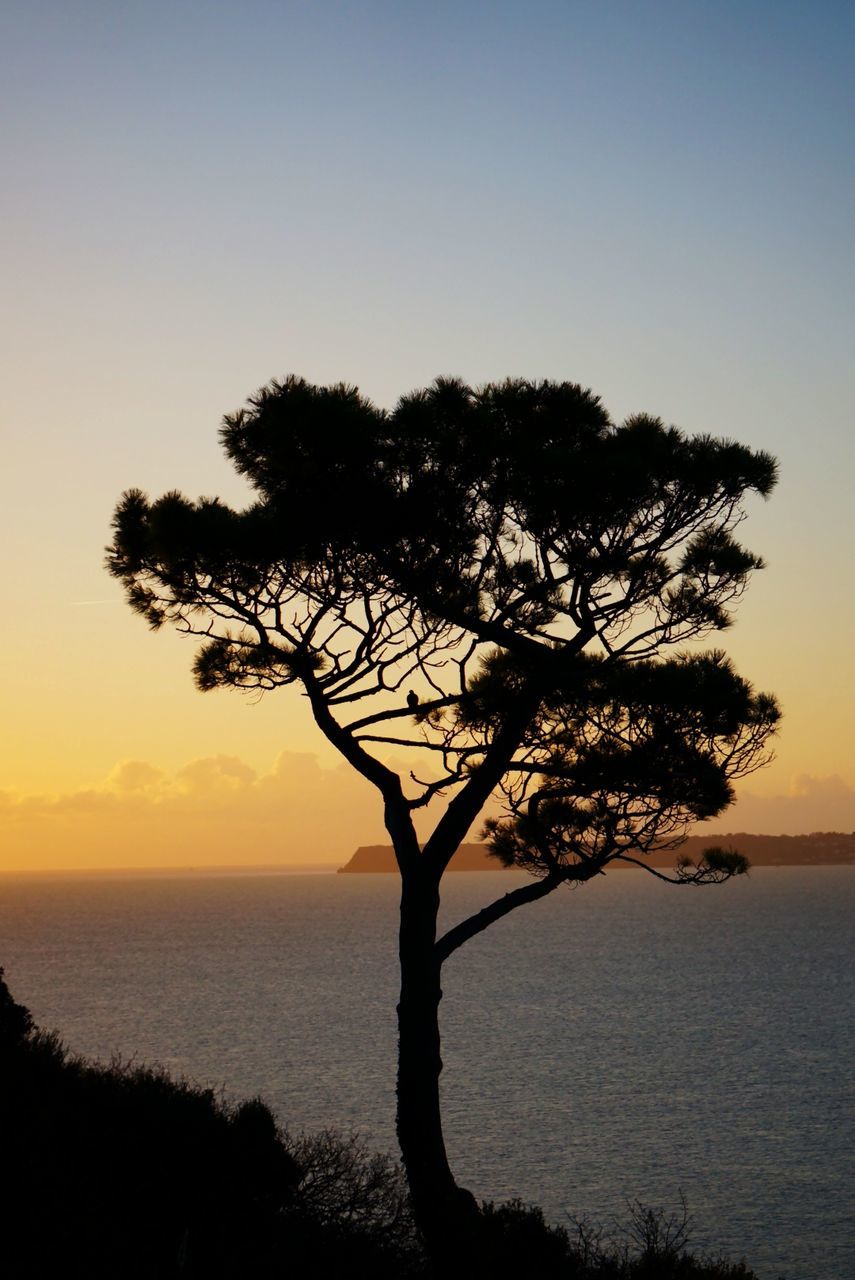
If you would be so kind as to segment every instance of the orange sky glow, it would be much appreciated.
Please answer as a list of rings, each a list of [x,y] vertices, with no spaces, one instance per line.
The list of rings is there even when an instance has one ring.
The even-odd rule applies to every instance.
[[[717,831],[855,831],[852,659],[855,421],[849,78],[842,9],[762,6],[762,20],[717,6],[678,7],[653,19],[635,6],[545,6],[536,24],[512,6],[497,6],[490,28],[441,4],[399,24],[381,7],[252,6],[245,8],[72,6],[23,6],[5,36],[3,84],[17,125],[3,144],[8,189],[4,379],[0,383],[0,543],[4,548],[4,623],[0,631],[0,869],[343,863],[357,845],[384,840],[379,797],[323,744],[296,690],[252,700],[230,692],[198,694],[190,677],[193,646],[171,632],[149,633],[102,567],[112,511],[125,488],[217,495],[240,506],[250,495],[218,451],[217,424],[261,384],[293,371],[319,383],[350,381],[381,406],[445,373],[475,384],[508,376],[578,380],[601,395],[615,422],[637,410],[776,454],[782,480],[768,503],[752,502],[738,537],[767,562],[737,606],[735,627],[715,639],[756,687],[778,695],[784,715],[773,765],[741,783],[738,803],[712,825]]]

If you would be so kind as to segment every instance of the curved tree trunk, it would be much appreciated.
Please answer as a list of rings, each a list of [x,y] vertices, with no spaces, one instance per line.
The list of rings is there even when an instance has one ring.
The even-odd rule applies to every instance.
[[[440,983],[441,963],[435,951],[439,891],[438,882],[420,869],[403,876],[399,942],[401,993],[398,1007],[399,1051],[397,1094],[397,1131],[416,1218],[437,1276],[448,1277],[477,1275],[476,1242],[479,1214],[473,1195],[457,1186],[449,1166],[442,1131],[439,1095],[439,1079],[442,1068],[438,1014],[442,993]]]

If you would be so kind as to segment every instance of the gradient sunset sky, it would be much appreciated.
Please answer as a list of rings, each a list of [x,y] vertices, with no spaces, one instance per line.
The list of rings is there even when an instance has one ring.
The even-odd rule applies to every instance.
[[[193,648],[168,631],[151,635],[102,568],[113,505],[128,486],[244,499],[245,489],[218,451],[217,424],[262,383],[292,371],[318,382],[352,381],[381,405],[445,372],[475,383],[508,375],[579,380],[599,393],[615,419],[645,409],[690,431],[726,435],[779,456],[782,482],[769,504],[754,503],[742,537],[766,559],[723,642],[746,677],[779,695],[785,714],[775,765],[751,779],[717,830],[855,830],[853,716],[855,397],[853,393],[853,5],[773,2],[398,3],[9,2],[0,21],[4,136],[2,541],[5,552],[0,765],[0,868],[343,861],[356,845],[384,839],[376,797],[325,749],[294,691],[254,703],[233,693],[197,694],[189,673]]]

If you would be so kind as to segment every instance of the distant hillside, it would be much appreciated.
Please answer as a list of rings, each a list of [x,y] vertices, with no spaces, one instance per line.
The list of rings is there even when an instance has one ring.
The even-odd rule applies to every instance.
[[[339,873],[364,872],[391,872],[396,870],[394,854],[391,846],[381,845],[359,847],[349,861],[339,869]],[[488,856],[486,844],[461,844],[448,869],[454,871],[466,871],[503,870],[499,863]]]
[[[774,836],[743,833],[731,833],[689,837],[680,852],[696,858],[705,848],[716,845],[735,848],[755,866],[849,865],[855,865],[855,833],[818,832],[799,836]],[[361,846],[341,869],[340,873],[391,872],[396,869],[391,845]],[[449,867],[449,871],[467,871],[502,870],[501,865],[489,856],[486,844],[462,844]],[[669,851],[651,854],[645,861],[657,868],[674,866],[675,852]],[[616,867],[631,868],[631,864],[617,863]]]

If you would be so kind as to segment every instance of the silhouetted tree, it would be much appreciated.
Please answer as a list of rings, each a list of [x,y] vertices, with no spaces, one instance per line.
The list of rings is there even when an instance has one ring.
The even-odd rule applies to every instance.
[[[153,628],[168,622],[202,641],[193,666],[198,687],[265,691],[292,684],[302,688],[324,737],[378,790],[401,875],[398,1132],[417,1219],[444,1274],[451,1274],[475,1211],[472,1196],[456,1186],[446,1158],[439,1110],[441,966],[450,953],[497,918],[566,884],[588,881],[616,860],[639,862],[654,846],[679,845],[688,823],[718,815],[732,799],[732,780],[764,764],[778,712],[772,697],[754,692],[720,651],[676,650],[728,626],[730,608],[761,561],[734,539],[748,492],[769,495],[776,469],[769,455],[705,436],[691,438],[647,415],[613,425],[597,397],[577,385],[510,381],[476,390],[445,378],[382,412],[350,386],[316,387],[295,376],[262,389],[221,428],[225,452],[258,496],[245,510],[172,492],[152,503],[137,489],[125,494],[116,512],[108,566]],[[495,855],[534,877],[437,939],[440,881],[455,852],[491,796],[502,806],[486,828]],[[660,877],[682,885],[720,882],[748,866],[735,852],[717,849]],[[380,756],[407,747],[436,765],[401,777]],[[416,838],[414,810],[440,811],[423,849]]]

